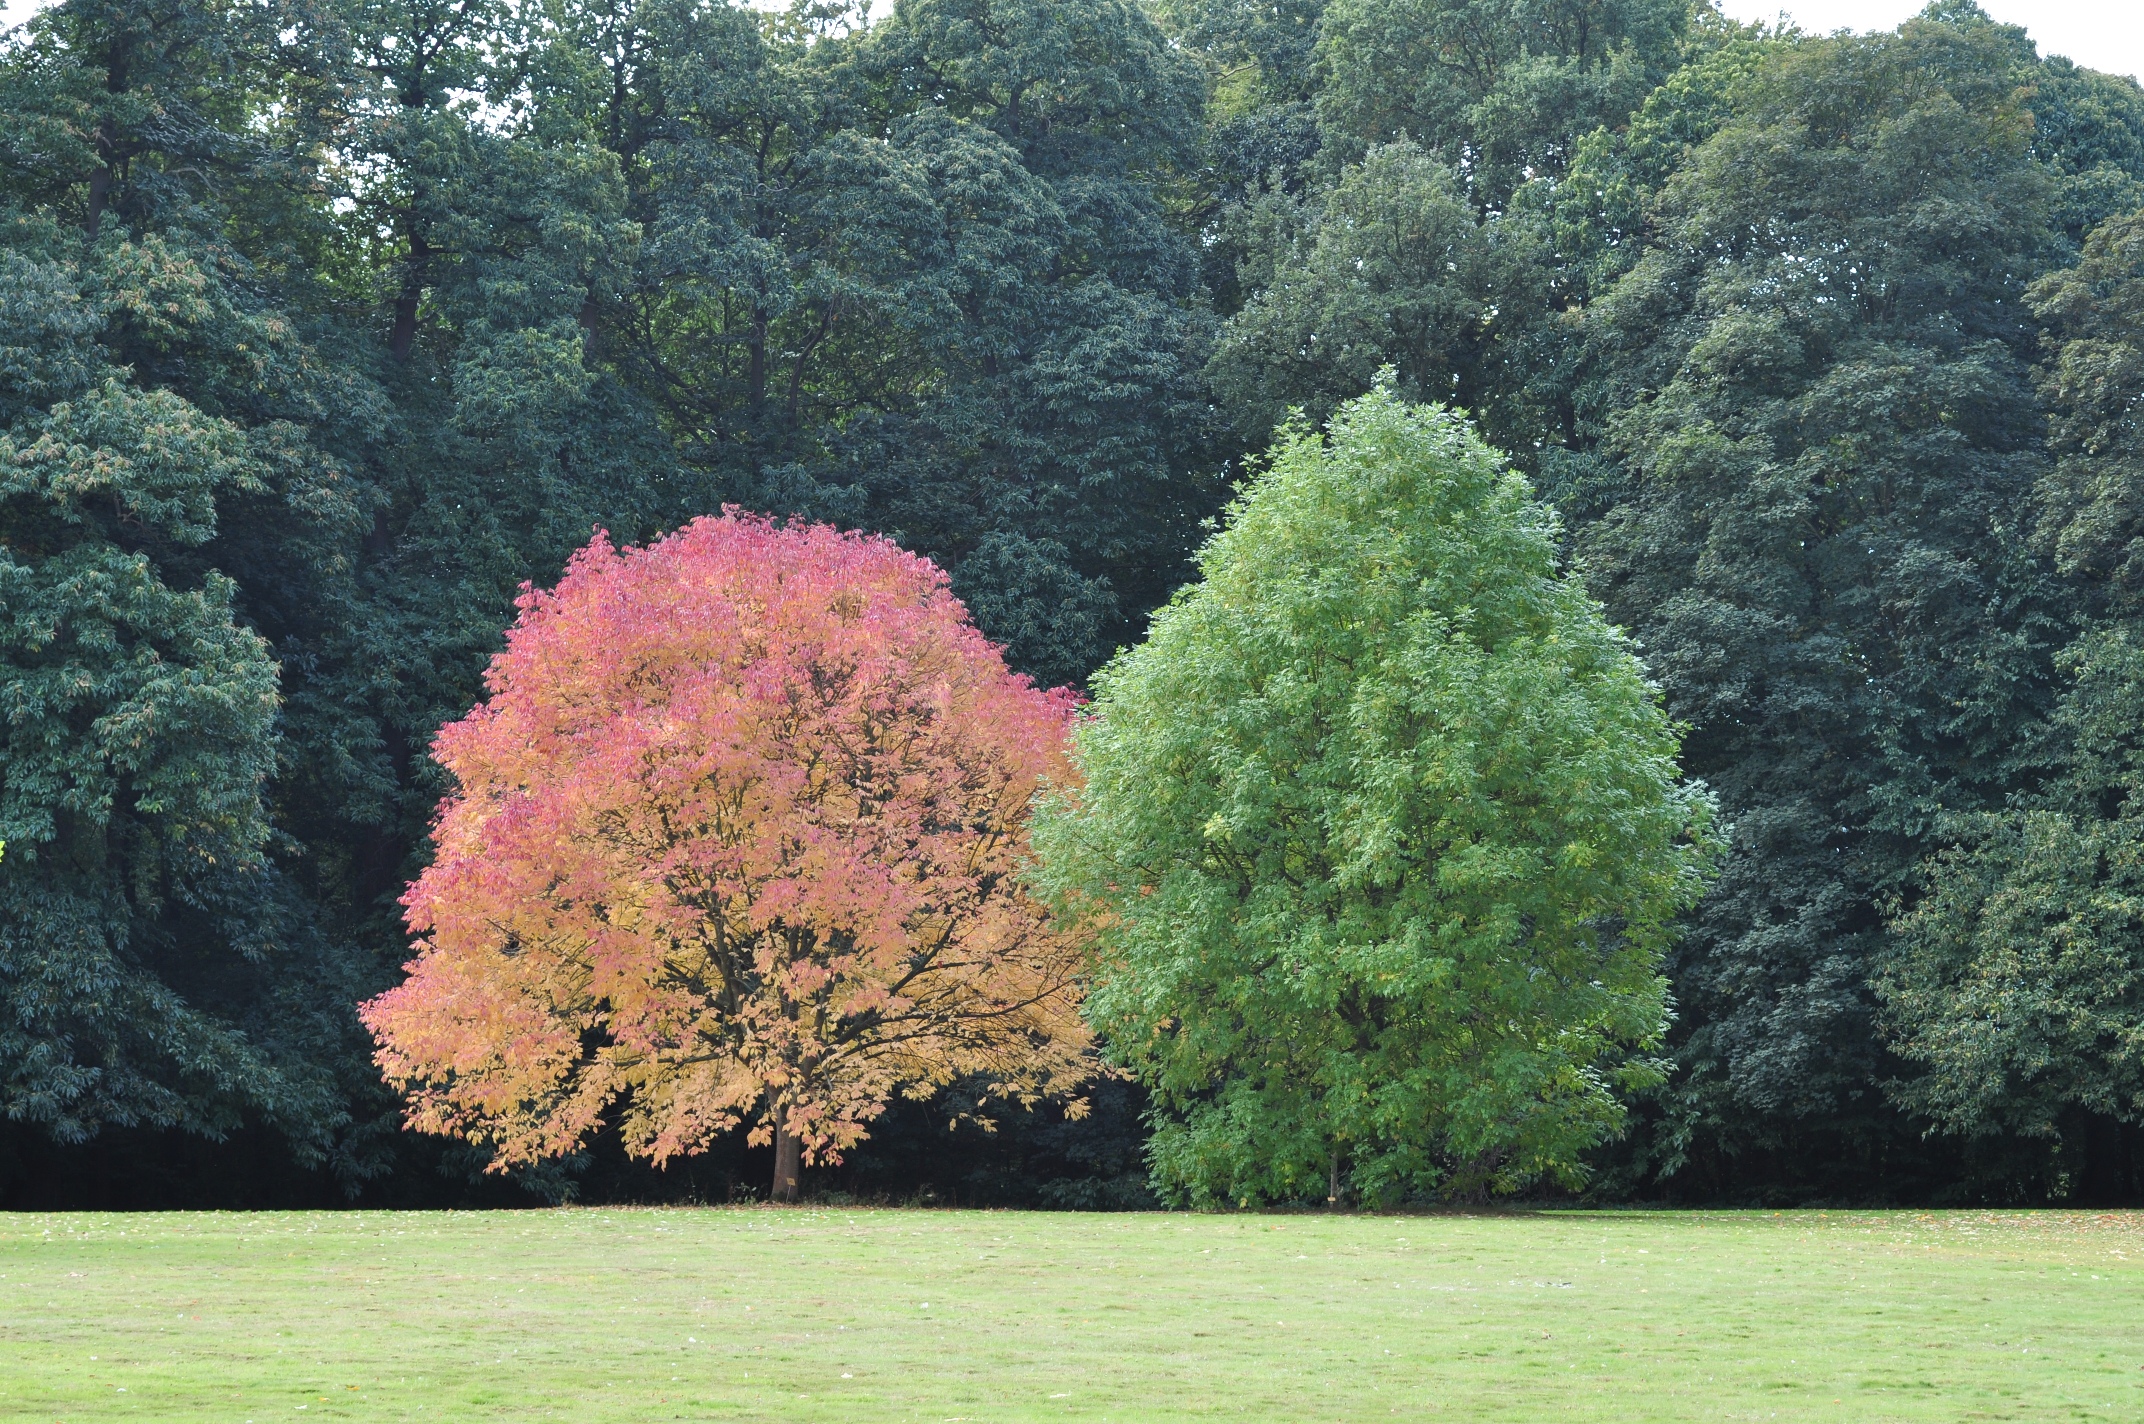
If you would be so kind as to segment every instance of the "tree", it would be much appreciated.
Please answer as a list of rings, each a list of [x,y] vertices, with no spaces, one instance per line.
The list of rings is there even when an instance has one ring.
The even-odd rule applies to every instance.
[[[1692,8],[1685,0],[1546,0],[1331,0],[1323,17],[1318,53],[1326,78],[1315,103],[1328,143],[1354,157],[1371,145],[1409,138],[1469,175],[1475,201],[1484,209],[1499,210],[1520,185],[1535,177],[1559,175],[1569,166],[1576,141],[1599,126],[1618,127],[1675,65]]]
[[[1197,79],[1136,2],[1116,0],[1073,6],[1030,0],[906,0],[876,25],[833,36],[740,6],[666,0],[636,7],[584,2],[550,8],[552,35],[528,81],[529,131],[557,145],[600,143],[616,155],[641,241],[621,281],[597,283],[588,310],[607,364],[659,406],[682,463],[729,501],[882,531],[939,562],[1013,665],[1048,681],[1082,679],[1182,576],[1196,521],[1218,501],[1200,466],[1210,407],[1198,379],[1211,324],[1197,300],[1197,243],[1169,224],[1156,196],[1196,135]]]
[[[2051,329],[2039,384],[2051,408],[2050,443],[2057,460],[2038,488],[2035,541],[2072,584],[2074,604],[2092,619],[2058,661],[2067,686],[2053,715],[2019,758],[2026,772],[2004,810],[1953,815],[1942,826],[1948,845],[1931,858],[1897,920],[1875,983],[1892,1047],[1921,1071],[1898,1086],[1900,1098],[1945,1130],[1975,1139],[2011,1133],[2053,1149],[2048,1174],[2102,1199],[2122,1199],[2135,1191],[2134,1126],[2144,1120],[2144,717],[2144,421],[2144,210],[2105,221],[2089,234],[2078,265],[2049,275],[2031,289],[2032,306]]]
[[[2033,148],[2056,179],[2050,214],[2066,238],[2079,242],[2106,219],[2128,213],[2144,203],[2144,89],[2135,78],[2083,69],[2061,56],[2046,56],[2034,76],[2032,107],[2034,119]]]
[[[1269,430],[1292,407],[1321,422],[1339,403],[1368,389],[1377,370],[1392,367],[1401,392],[1411,398],[1463,402],[1491,429],[1502,412],[1496,367],[1510,361],[1510,346],[1548,304],[1546,249],[1535,230],[1515,220],[1481,224],[1452,170],[1408,139],[1372,148],[1360,164],[1350,165],[1296,232],[1284,227],[1267,235],[1274,250],[1251,257],[1271,270],[1271,280],[1227,323],[1206,374],[1242,427]],[[1534,434],[1530,422],[1519,420],[1514,433]]]
[[[2035,544],[2084,595],[2087,610],[2101,620],[2131,621],[2144,616],[2144,208],[2105,221],[2089,234],[2078,264],[2044,277],[2029,293],[2034,312],[2048,325],[2049,359],[2039,373],[2040,390],[2050,407],[2049,447],[2056,460],[2036,492]]]
[[[1150,9],[1178,46],[1201,62],[1208,77],[1203,170],[1188,218],[1205,228],[1217,202],[1298,179],[1322,146],[1313,104],[1318,87],[1316,45],[1327,0],[1155,0]],[[1225,274],[1209,269],[1209,285],[1220,294],[1230,285]],[[1209,228],[1207,248],[1223,247]]]
[[[1657,1165],[1665,1174],[1692,1160],[1717,1185],[1751,1172],[1854,1171],[1916,1135],[1888,1105],[1868,967],[1883,938],[1883,905],[1906,886],[1940,812],[2000,804],[2018,738],[2049,706],[2047,588],[2025,555],[2019,520],[2040,470],[2024,289],[2049,250],[2046,173],[2035,160],[2016,75],[2030,55],[2019,34],[1957,7],[1886,35],[1833,38],[1765,52],[1722,123],[1708,85],[1695,87],[1694,148],[1652,199],[1643,251],[1586,315],[1598,382],[1582,402],[1606,430],[1592,496],[1606,506],[1575,541],[1609,612],[1638,636],[1675,716],[1690,723],[1684,765],[1716,787],[1735,828],[1733,849],[1675,961],[1682,1072]]]
[[[1157,1097],[1154,1175],[1177,1198],[1246,1202],[1352,1192],[1376,1201],[1433,1188],[1510,1190],[1538,1176],[1581,1177],[1580,1155],[1621,1121],[1614,1088],[1650,1083],[1667,1012],[1659,965],[1676,916],[1698,897],[1710,853],[1708,797],[1675,772],[1676,738],[1632,651],[1558,562],[1554,518],[1455,414],[1380,390],[1341,407],[1327,440],[1291,428],[1199,558],[1203,579],[1158,613],[1147,641],[1107,666],[1077,740],[1082,789],[1060,791],[1037,820],[1042,882],[1057,905],[1096,934],[1099,961],[1087,1011],[1114,1053]]]
[[[1204,468],[1210,403],[1199,379],[1211,326],[1197,295],[1198,242],[1169,223],[1158,193],[1194,161],[1199,93],[1196,71],[1135,0],[903,0],[856,47],[853,72],[868,85],[869,106],[925,164],[935,220],[910,284],[933,299],[908,328],[918,384],[842,428],[830,470],[867,493],[865,522],[938,559],[1016,666],[1050,680],[1083,678],[1165,598],[1186,572],[1197,521],[1220,500]]]
[[[490,700],[439,735],[435,753],[459,784],[433,832],[437,857],[404,898],[419,948],[405,983],[364,1007],[386,1076],[410,1094],[410,1125],[488,1145],[498,1169],[570,1153],[620,1100],[627,1150],[662,1163],[743,1124],[776,1148],[775,1195],[795,1199],[799,1162],[836,1161],[896,1093],[920,1099],[961,1075],[979,1076],[999,1096],[1029,1102],[1070,1089],[1085,1075],[1088,1035],[1077,1014],[1079,951],[1021,885],[1028,803],[1041,779],[1065,782],[1064,736],[1073,701],[1006,672],[931,564],[885,540],[726,514],[622,554],[599,535],[551,593],[532,592],[488,677]]]
[[[269,782],[287,748],[277,652],[224,555],[236,549],[306,551],[353,523],[345,468],[310,440],[309,423],[329,424],[345,388],[275,302],[283,284],[274,260],[305,250],[306,185],[317,170],[321,34],[311,16],[279,18],[266,7],[82,0],[50,10],[0,57],[0,105],[15,136],[0,161],[9,219],[0,249],[8,359],[0,432],[0,835],[12,848],[0,870],[0,1116],[62,1142],[82,1142],[108,1127],[178,1128],[218,1139],[248,1122],[278,1126],[301,1159],[318,1162],[346,1116],[328,1063],[353,1020],[350,960],[316,936],[272,854]],[[257,263],[239,237],[278,226],[283,236]]]
[[[1234,259],[1234,281],[1212,277],[1217,293],[1245,292],[1223,327],[1206,375],[1238,429],[1260,440],[1285,410],[1299,404],[1314,422],[1367,387],[1372,372],[1391,364],[1405,395],[1463,406],[1489,441],[1510,452],[1523,470],[1557,481],[1563,448],[1578,436],[1572,390],[1583,349],[1579,316],[1599,238],[1565,209],[1601,205],[1603,154],[1624,158],[1648,117],[1657,155],[1660,119],[1647,113],[1664,94],[1687,98],[1686,73],[1749,41],[1711,10],[1657,3],[1514,6],[1502,0],[1335,0],[1323,15],[1318,106],[1326,142],[1311,185],[1282,170],[1243,186],[1243,200],[1223,208],[1211,250]]]
[[[213,575],[174,588],[141,544],[199,545],[213,533],[216,501],[250,479],[243,433],[166,393],[142,393],[102,366],[86,336],[104,313],[81,299],[82,272],[71,262],[33,264],[12,253],[4,281],[27,344],[23,392],[33,400],[0,441],[0,829],[16,851],[0,869],[0,1110],[77,1141],[110,1122],[227,1131],[243,1108],[273,1105],[279,1076],[230,1021],[190,1001],[177,975],[200,976],[203,958],[245,958],[247,879],[260,871],[267,832],[260,793],[275,752],[276,668],[260,638],[233,621],[229,581]]]
[[[2144,745],[2136,709],[2144,695],[2144,650],[2127,630],[2093,635],[2062,660],[2076,680],[2052,723],[2064,762],[2059,776],[2010,811],[1956,816],[1945,825],[1952,844],[1930,859],[1925,888],[1896,922],[1874,978],[1892,1045],[1918,1072],[1895,1088],[1902,1100],[1944,1131],[1977,1139],[2013,1134],[2049,1147],[2046,1188],[2063,1197],[2061,1178],[2098,1200],[2127,1200],[2137,1188],[2134,1132],[2126,1143],[2107,1128],[2144,1122]]]

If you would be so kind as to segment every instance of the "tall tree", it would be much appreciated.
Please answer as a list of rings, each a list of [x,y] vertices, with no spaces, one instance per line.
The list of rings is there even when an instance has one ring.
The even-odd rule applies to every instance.
[[[1762,1156],[1791,1142],[1828,1141],[1827,1171],[1863,1168],[1888,1141],[1868,966],[1882,939],[1882,904],[1902,888],[1939,811],[1998,800],[2017,731],[2044,707],[2045,626],[2034,621],[2017,517],[2039,472],[2024,285],[2049,252],[2046,174],[2033,157],[2018,67],[2031,59],[2020,35],[1965,8],[1912,20],[1897,34],[1815,41],[1774,52],[1725,120],[1660,189],[1643,252],[1586,319],[1609,375],[1596,392],[1613,473],[1596,491],[1611,507],[1580,539],[1581,556],[1613,615],[1635,631],[1677,717],[1691,723],[1684,764],[1716,787],[1735,828],[1733,851],[1675,961],[1683,1074],[1660,1166],[1697,1154],[1712,1183],[1786,1170]]]
[[[1170,224],[1155,189],[1193,161],[1199,88],[1195,72],[1139,5],[1123,0],[1069,7],[1032,0],[902,0],[856,56],[877,101],[934,150],[948,145],[930,135],[948,120],[980,129],[1004,144],[1058,216],[1037,213],[1036,244],[1007,244],[965,214],[990,215],[983,198],[1007,187],[970,160],[943,173],[948,236],[960,238],[941,280],[964,313],[931,347],[943,383],[930,399],[851,426],[845,458],[871,496],[871,523],[944,560],[987,631],[1006,637],[1024,624],[1054,629],[1049,642],[1013,641],[1014,661],[1051,681],[1089,671],[1183,576],[1195,522],[1213,503],[1199,477],[1208,410],[1197,378],[1210,334],[1195,301],[1198,267],[1193,243]],[[978,290],[970,273],[994,279]]]
[[[2087,608],[2097,620],[2126,622],[2144,615],[2144,207],[2100,224],[2091,234],[2076,265],[2047,275],[2029,293],[2035,312],[2048,326],[2048,358],[2038,377],[2051,411],[2049,446],[2056,459],[2037,493],[2035,543],[2089,600]]]
[[[1644,112],[1679,85],[1677,75],[1751,41],[1709,9],[1666,5],[1526,7],[1506,15],[1495,6],[1342,1],[1324,12],[1316,103],[1326,129],[1318,161],[1253,177],[1217,210],[1212,251],[1235,270],[1209,279],[1239,305],[1224,326],[1206,374],[1240,431],[1255,441],[1290,407],[1320,419],[1388,363],[1411,396],[1457,402],[1527,470],[1556,480],[1567,449],[1579,441],[1580,307],[1598,291],[1588,280],[1597,262],[1586,217],[1610,198],[1599,182],[1603,156],[1663,147],[1636,137],[1634,125],[1659,130],[1662,117]]]
[[[0,157],[9,220],[0,257],[9,350],[0,418],[0,841],[0,1113],[68,1141],[114,1126],[175,1127],[218,1136],[248,1120],[273,1122],[316,1161],[344,1116],[332,1066],[344,1029],[335,1004],[362,986],[352,961],[316,932],[271,858],[267,784],[280,758],[276,600],[250,600],[229,572],[329,545],[359,517],[347,468],[312,432],[352,413],[352,389],[277,304],[286,270],[321,233],[305,184],[317,171],[321,110],[333,108],[332,29],[273,5],[72,3],[47,14],[0,63],[0,97],[16,139]]]
[[[1497,211],[1529,179],[1559,176],[1569,166],[1577,139],[1601,126],[1618,127],[1677,63],[1691,8],[1686,0],[1331,0],[1323,17],[1318,54],[1326,76],[1315,103],[1329,142],[1351,158],[1369,146],[1409,138],[1465,173],[1478,206]]]
[[[2051,213],[2066,237],[2079,242],[2104,220],[2131,212],[2144,201],[2144,89],[2135,78],[2091,71],[2057,55],[2042,59],[2032,77],[2033,147],[2056,178]]]
[[[1158,615],[1149,638],[1098,675],[1095,708],[1078,733],[1082,788],[1061,794],[1037,826],[1043,881],[1062,908],[1092,925],[1100,950],[1088,1011],[1114,1054],[1156,1093],[1155,1179],[1168,1194],[1201,1203],[1508,1191],[1544,1175],[1581,1179],[1581,1155],[1622,1121],[1615,1087],[1657,1081],[1656,1047],[1668,1017],[1659,962],[1677,915],[1698,898],[1709,853],[1707,796],[1675,771],[1675,737],[1633,653],[1558,561],[1554,517],[1456,415],[1378,391],[1342,407],[1327,439],[1293,429],[1199,557],[1203,578]]]
[[[1528,342],[1554,299],[1548,247],[1535,223],[1480,221],[1457,173],[1408,139],[1374,148],[1301,216],[1263,224],[1248,261],[1271,275],[1224,328],[1206,374],[1241,429],[1272,428],[1293,408],[1320,422],[1341,403],[1368,389],[1377,370],[1391,367],[1397,388],[1411,399],[1462,401],[1493,435],[1537,444],[1540,433],[1532,412],[1505,399],[1525,384],[1505,377],[1532,354]]]
[[[1214,203],[1301,179],[1323,145],[1314,106],[1319,86],[1316,48],[1327,0],[1155,0],[1154,11],[1175,42],[1202,64],[1208,77],[1201,202],[1193,220],[1209,219]],[[1209,285],[1225,288],[1226,274],[1209,273]]]
[[[1197,255],[1154,196],[1195,142],[1198,88],[1188,66],[1134,3],[1068,7],[1029,0],[914,0],[855,33],[822,34],[798,18],[669,0],[636,8],[569,5],[528,81],[532,131],[584,134],[617,154],[643,244],[629,278],[593,310],[607,364],[661,405],[670,435],[722,496],[777,513],[800,512],[885,531],[937,559],[1016,664],[1051,682],[1080,678],[1169,590],[1189,549],[1186,531],[1212,504],[1200,467],[1208,415],[1198,380],[1209,325],[1196,304]]]
[[[1921,1070],[1900,1088],[1904,1100],[1947,1130],[1983,1140],[2012,1133],[2050,1148],[2037,1190],[2125,1200],[2142,1184],[2137,1126],[2144,1121],[2144,787],[2144,723],[2138,712],[2144,688],[2144,406],[2144,210],[2108,220],[2090,234],[2078,265],[2047,276],[2030,293],[2035,311],[2050,324],[2050,358],[2041,375],[2057,462],[2040,485],[2037,541],[2072,583],[2092,621],[2059,661],[2068,686],[2043,735],[2019,759],[2031,771],[2006,809],[1951,817],[1943,829],[1955,843],[1937,858],[1899,925],[1878,984],[1897,1051]]]

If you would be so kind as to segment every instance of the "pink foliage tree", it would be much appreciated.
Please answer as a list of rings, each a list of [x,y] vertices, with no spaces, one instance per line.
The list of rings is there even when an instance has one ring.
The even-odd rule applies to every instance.
[[[622,552],[601,535],[575,557],[555,591],[525,591],[519,619],[488,672],[489,699],[437,737],[434,754],[459,782],[433,830],[437,857],[402,900],[418,947],[405,982],[362,1007],[385,1077],[407,1094],[409,1125],[489,1145],[498,1170],[571,1151],[615,1109],[629,1150],[660,1164],[739,1127],[776,1149],[775,1196],[794,1200],[802,1161],[837,1161],[897,1093],[924,1099],[956,1078],[978,1078],[1001,1097],[1027,1102],[1072,1091],[1089,1070],[1091,1043],[1077,1005],[1080,952],[1023,887],[1029,801],[1042,780],[1065,783],[1072,693],[1037,691],[972,627],[937,567],[885,540],[729,513]]]

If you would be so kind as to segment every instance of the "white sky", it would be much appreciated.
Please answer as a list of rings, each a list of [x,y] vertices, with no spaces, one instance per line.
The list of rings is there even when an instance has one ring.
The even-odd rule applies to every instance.
[[[2144,0],[1981,0],[1984,9],[2000,22],[2024,25],[2044,53],[2060,53],[2087,67],[2144,79]],[[1719,0],[1725,12],[1740,20],[1772,20],[1785,13],[1808,32],[1826,33],[1843,27],[1857,30],[1890,29],[1923,7],[1925,0]],[[42,7],[45,0],[0,0],[0,23],[10,27]]]
[[[2085,67],[2144,79],[2144,0],[1980,0],[1983,9],[1999,22],[2024,26],[2044,54],[2062,54]],[[1825,34],[1842,28],[1860,31],[1891,29],[1925,7],[1925,0],[1720,0],[1723,11],[1741,21],[1771,21],[1785,13],[1804,31]]]

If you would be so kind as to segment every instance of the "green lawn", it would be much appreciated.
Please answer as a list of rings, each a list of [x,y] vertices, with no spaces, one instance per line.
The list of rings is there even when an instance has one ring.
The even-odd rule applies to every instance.
[[[2144,1419],[2144,1213],[1548,1213],[1410,1216],[1105,1215],[748,1208],[439,1214],[0,1215],[0,1420],[372,1420],[1113,1420],[1801,1420]]]

